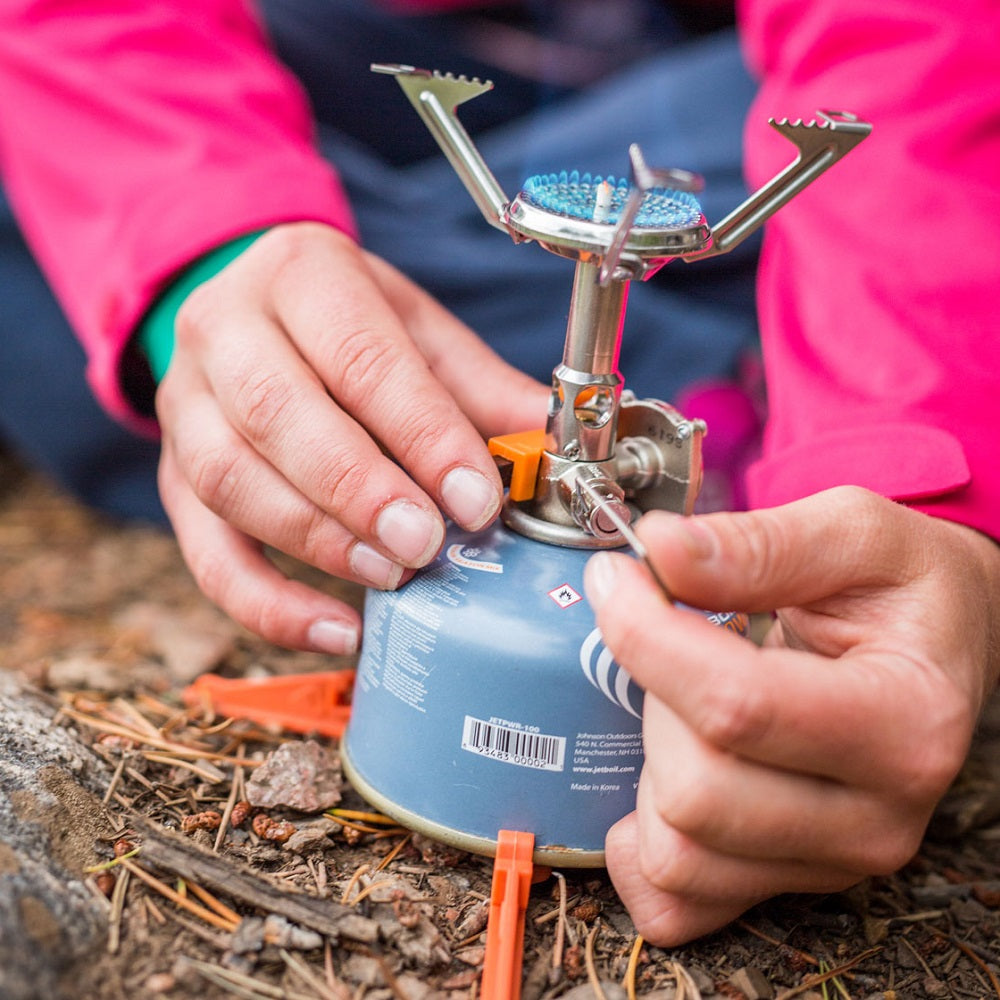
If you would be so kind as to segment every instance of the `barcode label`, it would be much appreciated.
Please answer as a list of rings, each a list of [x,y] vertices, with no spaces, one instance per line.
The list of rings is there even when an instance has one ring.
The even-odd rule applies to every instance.
[[[465,716],[461,749],[519,766],[552,771],[563,771],[564,765],[566,738],[542,734]]]

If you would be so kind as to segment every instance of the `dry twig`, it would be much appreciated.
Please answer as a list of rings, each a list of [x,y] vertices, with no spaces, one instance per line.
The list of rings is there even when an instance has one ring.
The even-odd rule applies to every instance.
[[[350,1000],[350,991],[341,983],[332,989],[317,976],[303,960],[283,949],[279,952],[283,961],[292,973],[297,976],[308,986],[315,990],[320,1000]]]
[[[808,976],[798,985],[779,994],[776,1000],[788,1000],[812,989],[816,986],[843,975],[868,958],[880,952],[881,948],[876,947],[866,950],[847,962],[826,971]]]
[[[984,960],[978,956],[972,948],[964,942],[933,928],[929,928],[933,934],[950,942],[975,964],[987,976],[996,995],[1000,999],[1000,981],[996,974]]]
[[[565,938],[565,932],[567,901],[566,877],[558,872],[553,872],[559,883],[559,906],[557,912],[557,924],[555,930],[552,959],[552,968],[557,969],[562,967]]]
[[[223,843],[228,830],[233,811],[238,800],[237,793],[242,784],[243,774],[242,764],[237,764],[234,768],[229,795],[227,799],[213,846],[213,850],[217,853]],[[237,751],[237,758],[241,760],[245,757],[245,747],[241,743]]]
[[[117,953],[121,939],[121,920],[124,910],[124,902],[129,880],[129,871],[122,871],[115,883],[111,898],[111,912],[109,916],[109,924],[107,950],[109,954]]]

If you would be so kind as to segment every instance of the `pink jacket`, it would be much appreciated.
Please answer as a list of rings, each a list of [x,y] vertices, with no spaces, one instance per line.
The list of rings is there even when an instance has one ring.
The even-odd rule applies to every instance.
[[[990,0],[746,0],[741,11],[747,52],[762,81],[745,136],[750,182],[760,183],[788,158],[789,144],[776,133],[763,137],[759,122],[769,115],[808,115],[811,108],[840,107],[858,112],[875,124],[871,137],[774,217],[765,238],[758,292],[771,412],[763,461],[751,470],[749,489],[755,506],[783,502],[836,484],[858,484],[1000,537],[1000,323],[996,307],[1000,270],[1000,6]]]
[[[763,124],[769,116],[810,117],[816,108],[849,108],[875,123],[873,136],[769,223],[760,271],[760,305],[771,409],[764,459],[751,470],[750,489],[755,505],[780,503],[838,483],[856,483],[1000,537],[1000,467],[992,444],[1000,411],[1000,348],[993,300],[1000,273],[1000,10],[988,0],[744,0],[740,13],[747,54],[763,83],[746,131],[747,168],[756,186],[791,159],[795,149]],[[250,0],[167,0],[143,5],[130,0],[9,0],[0,9],[0,170],[25,232],[88,351],[90,382],[111,413],[138,427],[116,378],[120,351],[157,291],[186,262],[232,236],[279,221],[310,217],[351,231],[351,213],[333,172],[314,151],[307,105],[297,84],[270,55]]]

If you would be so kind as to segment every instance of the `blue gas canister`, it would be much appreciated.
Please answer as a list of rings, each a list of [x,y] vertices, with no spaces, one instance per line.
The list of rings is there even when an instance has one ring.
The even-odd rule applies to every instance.
[[[583,592],[582,575],[590,551],[554,546],[521,536],[501,524],[476,535],[451,528],[439,558],[397,592],[369,592],[366,603],[363,651],[358,669],[351,718],[342,749],[344,767],[353,785],[370,802],[414,829],[467,850],[492,855],[499,829],[516,829],[535,833],[535,861],[567,867],[602,866],[606,830],[633,809],[643,758],[641,724],[642,692],[604,646]],[[745,626],[745,617],[707,614],[719,624]]]

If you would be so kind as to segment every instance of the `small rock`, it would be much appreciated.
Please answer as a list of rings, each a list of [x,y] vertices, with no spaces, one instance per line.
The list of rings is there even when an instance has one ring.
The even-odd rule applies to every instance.
[[[403,877],[390,872],[379,872],[366,889],[366,895],[375,903],[387,903],[399,898],[406,898],[414,894],[414,890],[411,884]]]
[[[352,983],[362,986],[369,987],[379,986],[383,984],[383,977],[378,964],[374,958],[357,954],[350,954],[343,963],[341,967],[341,975]]]
[[[254,971],[257,965],[257,953],[251,953],[238,954],[232,951],[228,951],[221,956],[220,964],[225,968],[243,975],[249,975]]]
[[[177,980],[175,976],[168,972],[163,972],[159,973],[155,973],[148,977],[145,984],[145,988],[151,993],[166,993],[173,989],[177,984]]]
[[[913,970],[919,970],[923,969],[920,959],[914,954],[912,949],[904,939],[897,939],[895,948],[894,961],[895,966],[900,969]]]
[[[185,683],[214,668],[234,650],[240,627],[215,609],[202,606],[182,611],[167,608],[154,602],[135,602],[114,618],[117,626],[137,631],[147,637],[150,647],[162,657],[168,672],[177,682]]]
[[[488,921],[490,906],[489,900],[474,902],[455,931],[455,938],[460,942],[480,933],[485,928]]]
[[[330,843],[329,838],[333,825],[322,819],[315,822],[306,824],[297,829],[284,844],[284,849],[291,852],[302,855],[320,850]]]
[[[110,694],[123,694],[136,685],[136,667],[125,668],[120,665],[98,657],[86,654],[73,654],[52,663],[48,668],[47,681],[52,688],[59,690],[84,689]],[[149,674],[158,669],[154,664],[144,664],[145,673]]]
[[[397,983],[399,988],[399,992],[409,1000],[428,1000],[432,993],[432,987],[418,979],[413,975],[409,973],[405,973],[397,977]]]
[[[469,969],[446,978],[442,983],[442,988],[446,990],[466,990],[479,980],[480,973],[478,970]]]
[[[342,778],[339,761],[314,740],[286,742],[268,756],[264,764],[257,768],[247,784],[247,798],[252,805],[263,808],[287,807],[305,813],[320,812],[338,804],[341,798]]]
[[[887,919],[866,916],[863,921],[863,927],[866,943],[870,946],[881,944],[888,936],[890,923]]]
[[[300,951],[312,951],[322,948],[324,938],[314,931],[306,929],[292,923],[282,916],[275,914],[269,914],[264,921],[264,927],[265,937],[268,943],[275,944],[280,947]]]
[[[775,995],[773,987],[762,972],[754,967],[743,967],[735,972],[728,980],[729,984],[739,990],[749,1000],[771,1000]]]
[[[263,918],[257,917],[244,917],[231,936],[230,949],[234,954],[240,955],[252,952],[258,952],[263,948],[265,933],[265,923]]]
[[[960,925],[968,927],[974,926],[988,917],[989,912],[983,905],[973,898],[961,900],[953,900],[948,910],[952,916]]]
[[[713,979],[706,972],[697,967],[691,967],[686,970],[691,978],[691,979],[702,996],[707,996],[712,995],[716,992]]]
[[[466,965],[478,968],[482,966],[485,959],[485,947],[481,946],[472,946],[455,953],[454,957]]]

